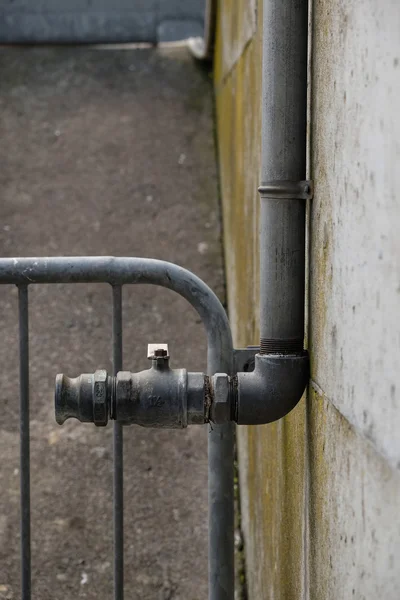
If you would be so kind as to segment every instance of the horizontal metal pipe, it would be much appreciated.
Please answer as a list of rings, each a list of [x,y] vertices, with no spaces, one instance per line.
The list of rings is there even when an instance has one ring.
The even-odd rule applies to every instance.
[[[223,356],[234,356],[230,326],[225,310],[214,292],[197,276],[185,269],[169,262],[146,258],[126,257],[31,257],[29,258],[8,258],[0,260],[0,284],[15,284],[19,285],[61,283],[81,283],[104,282],[114,285],[133,284],[145,284],[158,285],[172,290],[182,296],[193,306],[200,316],[207,332],[208,340],[208,364],[220,364]]]

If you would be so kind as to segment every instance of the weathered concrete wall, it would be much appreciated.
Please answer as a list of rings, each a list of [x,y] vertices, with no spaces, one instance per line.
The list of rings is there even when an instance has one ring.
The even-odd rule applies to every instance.
[[[310,79],[310,176],[315,180],[315,196],[309,208],[308,339],[312,363],[312,376],[307,397],[280,423],[262,427],[238,428],[239,463],[249,599],[297,600],[301,598],[343,600],[381,597],[396,600],[400,597],[400,510],[400,379],[398,365],[400,361],[400,175],[400,120],[397,112],[400,93],[400,5],[394,1],[384,3],[374,0],[333,3],[323,0],[312,4],[312,43]],[[257,186],[259,182],[261,105],[261,1],[220,2],[216,54],[215,80],[229,306],[236,345],[258,343],[258,207]]]
[[[399,109],[400,87],[400,5],[396,2],[381,3],[376,0],[366,0],[362,2],[342,3],[333,13],[329,2],[316,5],[314,21],[313,104],[312,137],[312,166],[316,189],[312,213],[312,239],[311,308],[314,352],[313,376],[339,410],[369,439],[394,467],[400,467],[400,392],[398,371],[400,338],[400,238],[399,231],[400,209],[400,128]]]

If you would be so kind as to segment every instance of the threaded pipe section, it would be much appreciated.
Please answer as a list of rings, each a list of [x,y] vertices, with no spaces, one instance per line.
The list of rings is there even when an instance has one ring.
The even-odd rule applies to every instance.
[[[297,354],[303,351],[303,339],[296,338],[286,339],[273,339],[261,338],[260,343],[260,354]]]

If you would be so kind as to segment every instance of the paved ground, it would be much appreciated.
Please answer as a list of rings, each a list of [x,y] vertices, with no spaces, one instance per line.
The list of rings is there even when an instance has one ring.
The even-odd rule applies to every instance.
[[[201,275],[222,297],[223,284],[212,117],[211,77],[192,62],[185,50],[103,51],[71,48],[45,49],[2,49],[0,56],[1,89],[0,110],[0,256],[108,254],[152,256],[177,262]],[[72,286],[31,287],[31,373],[33,597],[39,599],[112,598],[111,482],[111,425],[105,430],[71,421],[61,428],[55,424],[53,410],[53,380],[58,371],[71,376],[100,367],[110,368],[111,352],[110,289],[102,285]],[[206,428],[191,428],[185,432],[155,431],[132,427],[125,430],[126,574],[126,599],[199,600],[207,597]],[[0,291],[1,422],[0,431],[0,598],[19,598],[18,372],[16,290],[5,286]],[[169,341],[173,364],[193,369],[205,369],[205,339],[199,319],[190,307],[171,292],[145,287],[124,290],[125,330],[125,367],[136,371],[147,367],[146,346],[148,341]]]

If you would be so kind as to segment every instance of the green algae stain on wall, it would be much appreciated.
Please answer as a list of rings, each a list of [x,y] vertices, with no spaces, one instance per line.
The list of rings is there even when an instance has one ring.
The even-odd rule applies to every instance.
[[[242,500],[242,510],[246,512],[242,516],[245,538],[249,594],[251,598],[272,598],[280,600],[302,598],[304,583],[304,551],[305,527],[304,515],[306,490],[304,429],[305,415],[305,404],[304,399],[288,417],[277,423],[255,428],[238,427],[240,476]]]
[[[247,580],[250,600],[309,600],[383,597],[397,600],[400,581],[392,559],[399,554],[400,526],[398,516],[400,482],[398,471],[391,469],[360,429],[349,424],[327,395],[327,381],[334,375],[330,393],[346,398],[349,390],[339,387],[343,369],[332,364],[332,348],[335,343],[338,319],[332,323],[333,292],[339,289],[345,299],[345,289],[333,267],[338,248],[338,233],[346,219],[338,220],[340,208],[347,196],[336,193],[343,177],[335,165],[341,154],[335,151],[334,135],[341,134],[345,143],[351,140],[351,122],[344,118],[349,112],[342,105],[330,120],[335,98],[335,79],[332,75],[332,66],[343,67],[331,53],[346,47],[335,48],[332,26],[336,26],[336,38],[340,39],[343,6],[333,7],[328,1],[313,5],[314,37],[312,47],[313,74],[311,79],[312,117],[310,158],[311,178],[315,180],[315,194],[309,209],[311,228],[309,232],[310,307],[308,339],[310,348],[312,376],[325,390],[312,381],[307,394],[292,413],[280,422],[265,426],[237,428],[242,517],[245,545]],[[250,0],[219,2],[214,74],[229,313],[236,347],[258,343],[259,252],[258,247],[258,193],[261,141],[261,0],[258,4],[258,22],[249,38],[243,35]],[[354,302],[349,297],[338,313],[339,318]],[[353,163],[349,160],[348,194],[352,184]],[[361,10],[356,3],[349,3],[345,10]],[[343,131],[337,127],[338,115],[346,125]],[[364,87],[356,101],[364,103]],[[347,53],[346,60],[353,60],[355,53]],[[354,26],[368,21],[358,18]],[[352,44],[362,39],[352,35]]]
[[[255,316],[258,310],[258,292],[259,288],[258,271],[258,240],[258,210],[259,200],[257,190],[259,179],[260,149],[260,125],[261,79],[260,44],[257,36],[248,44],[233,68],[226,73],[222,55],[222,46],[226,42],[218,35],[216,47],[215,83],[216,89],[217,125],[219,144],[219,156],[225,239],[233,241],[225,246],[225,252],[228,287],[228,301],[231,307],[231,317],[236,344],[256,343],[258,338],[257,325]]]

